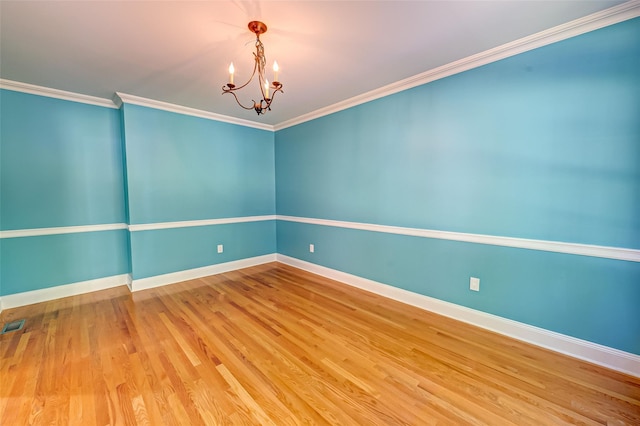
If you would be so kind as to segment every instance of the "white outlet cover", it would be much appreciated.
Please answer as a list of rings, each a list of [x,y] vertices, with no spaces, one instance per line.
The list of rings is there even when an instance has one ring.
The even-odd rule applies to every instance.
[[[481,290],[480,289],[480,280],[479,278],[471,277],[470,280],[470,290],[477,291]]]
[[[223,246],[224,245],[221,244],[217,245],[217,253],[223,253]]]
[[[309,247],[309,251],[312,253],[314,253],[315,249],[314,244],[310,244]]]

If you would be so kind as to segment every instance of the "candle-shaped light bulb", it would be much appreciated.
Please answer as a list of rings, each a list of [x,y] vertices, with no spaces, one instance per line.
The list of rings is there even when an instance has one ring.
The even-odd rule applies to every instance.
[[[265,79],[264,88],[265,86],[265,98],[268,99],[269,99],[269,83],[267,79]]]
[[[274,78],[274,82],[278,82],[279,81],[278,78],[279,67],[276,61],[275,60],[273,64]]]
[[[229,73],[229,83],[232,84],[234,83],[234,73],[235,69],[234,68],[233,63],[231,63],[228,69]]]

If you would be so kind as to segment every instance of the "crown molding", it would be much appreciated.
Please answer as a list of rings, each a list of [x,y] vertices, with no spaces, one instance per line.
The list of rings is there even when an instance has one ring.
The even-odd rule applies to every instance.
[[[0,79],[0,89],[2,89],[31,94],[70,101],[110,108],[117,108],[113,101],[109,99],[102,98],[86,95],[50,88],[30,84],[4,79]]]
[[[120,108],[124,104],[133,104],[177,113],[192,116],[270,131],[274,132],[274,126],[247,120],[232,117],[196,109],[149,99],[127,94],[116,92],[112,99],[108,99],[55,89],[4,79],[0,79],[0,89],[8,90],[64,100],[116,109]]]
[[[613,7],[543,31],[464,58],[382,87],[280,123],[273,127],[277,131],[384,97],[475,68],[570,38],[631,19],[640,17],[640,0],[632,0]]]
[[[632,0],[613,7],[543,31],[433,69],[328,106],[274,125],[270,125],[164,102],[116,92],[112,100],[55,89],[4,79],[0,79],[0,89],[4,89],[111,108],[120,108],[123,103],[132,104],[223,122],[270,131],[277,131],[409,89],[541,47],[602,28],[635,18],[640,17],[640,0]]]
[[[210,112],[183,106],[145,98],[120,92],[116,92],[113,98],[113,102],[118,108],[123,104],[130,104],[152,108],[211,120],[229,123],[263,130],[274,131],[274,126],[266,124]]]

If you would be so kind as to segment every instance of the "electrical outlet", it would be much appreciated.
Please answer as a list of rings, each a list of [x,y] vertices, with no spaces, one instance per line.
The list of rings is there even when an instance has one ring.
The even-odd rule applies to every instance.
[[[479,278],[471,277],[470,280],[470,290],[477,291],[481,290],[480,289],[480,280]]]
[[[217,253],[223,253],[223,249],[224,249],[222,244],[218,244],[220,245],[217,245]]]
[[[314,244],[309,244],[309,251],[310,253],[314,253],[315,249]]]

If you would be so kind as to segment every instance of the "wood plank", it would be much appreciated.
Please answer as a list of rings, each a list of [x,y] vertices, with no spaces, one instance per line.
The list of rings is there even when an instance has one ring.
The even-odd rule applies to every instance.
[[[167,424],[275,424],[279,425],[320,424],[502,424],[533,425],[583,424],[640,425],[640,379],[577,360],[277,263],[272,263],[130,294],[126,286],[9,310],[0,315],[2,323],[25,317],[25,329],[0,336],[0,424]]]

